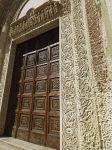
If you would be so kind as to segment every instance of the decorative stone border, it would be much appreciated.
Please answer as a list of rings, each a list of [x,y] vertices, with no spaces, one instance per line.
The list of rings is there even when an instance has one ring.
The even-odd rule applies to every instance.
[[[112,95],[111,84],[110,80],[108,76],[108,70],[104,50],[101,30],[100,25],[100,19],[97,8],[96,3],[97,0],[61,0],[61,4],[63,7],[63,12],[59,18],[60,22],[59,24],[60,30],[60,74],[61,72],[60,79],[61,84],[60,89],[60,99],[61,131],[61,145],[60,150],[101,150],[103,149],[108,150],[112,149],[112,113],[111,115],[112,106],[109,104],[112,104],[111,99]],[[2,79],[3,83],[1,87],[2,91],[0,110],[0,132],[3,133],[4,128],[5,124],[5,120],[9,95],[9,89],[11,80],[11,76],[13,68],[13,62],[16,49],[15,46],[25,40],[35,36],[35,34],[41,34],[41,31],[45,31],[51,28],[53,28],[56,22],[57,18],[50,20],[45,22],[35,28],[32,27],[27,33],[25,30],[24,34],[21,34],[23,31],[15,37],[17,29],[14,31],[12,37],[16,39],[8,39],[6,49]],[[31,10],[27,15],[33,13],[35,10]]]
[[[11,24],[11,26],[10,33],[13,38],[16,38],[23,34],[24,34],[30,31],[35,28],[40,26],[58,17],[61,13],[61,8],[62,8],[59,2],[54,1],[50,1],[45,3],[39,7],[35,9],[31,8],[24,17],[23,17],[16,21]]]

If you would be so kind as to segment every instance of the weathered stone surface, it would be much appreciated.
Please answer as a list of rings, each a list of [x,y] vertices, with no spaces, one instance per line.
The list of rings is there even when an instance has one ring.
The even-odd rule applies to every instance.
[[[112,49],[112,32],[112,22],[111,20],[112,12],[110,9],[112,4],[107,0],[65,0],[61,0],[61,4],[63,5],[63,12],[60,18],[60,61],[61,85],[60,89],[61,99],[61,132],[61,150],[112,150]],[[0,133],[2,134],[4,129],[5,121],[5,117],[7,109],[8,97],[9,89],[10,85],[11,73],[13,69],[13,62],[15,54],[15,48],[11,48],[11,40],[8,35],[9,34],[8,30],[10,24],[14,18],[15,13],[18,9],[25,1],[20,0],[10,1],[10,8],[5,9],[9,2],[8,0],[0,0],[0,15],[2,19],[0,21],[0,29],[2,29],[3,24],[6,23],[8,29],[5,36],[8,38],[4,41],[5,47],[3,43],[0,44],[0,52],[4,53],[4,60],[3,67],[2,76],[0,84]]]
[[[12,138],[8,137],[10,138],[0,138],[0,149],[3,150],[54,150],[56,149],[52,149],[47,147],[39,146],[34,144],[19,140],[19,139]]]
[[[73,36],[72,31],[73,33],[72,26],[72,22],[70,6],[71,6],[71,1],[65,0],[67,1],[62,1],[62,5],[68,10],[64,13],[66,14],[62,16],[60,24],[61,31],[60,34],[61,39],[60,48],[61,49],[60,53],[61,61],[60,59],[61,65],[61,95],[62,103],[61,101],[62,117],[62,150],[74,150],[72,149],[78,150],[79,145],[78,140],[78,131],[77,116],[77,112],[76,95],[75,78],[74,57],[73,40]],[[66,7],[67,4],[67,9]]]

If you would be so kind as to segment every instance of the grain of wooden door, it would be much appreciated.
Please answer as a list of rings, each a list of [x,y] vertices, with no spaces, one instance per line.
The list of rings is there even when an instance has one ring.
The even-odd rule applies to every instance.
[[[15,123],[13,127],[13,130],[12,135],[17,138],[28,141],[33,143],[42,145],[59,149],[59,140],[60,142],[59,135],[60,131],[59,110],[59,45],[60,44],[56,43],[54,44],[39,50],[37,50],[31,53],[24,54],[23,57],[23,65],[21,69],[21,78],[19,82],[19,92],[17,96],[18,100],[18,102],[16,112]]]

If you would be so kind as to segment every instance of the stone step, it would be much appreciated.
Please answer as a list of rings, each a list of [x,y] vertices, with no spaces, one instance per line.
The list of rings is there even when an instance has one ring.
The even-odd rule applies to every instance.
[[[47,147],[39,146],[35,144],[34,144],[24,141],[10,137],[5,137],[7,138],[3,137],[5,138],[0,138],[0,150],[54,150],[56,149],[52,149]]]

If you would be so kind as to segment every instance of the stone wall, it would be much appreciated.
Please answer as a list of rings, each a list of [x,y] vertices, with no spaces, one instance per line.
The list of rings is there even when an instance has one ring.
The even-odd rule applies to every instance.
[[[111,74],[112,70],[111,65],[111,41],[111,26],[110,17],[109,6],[105,7],[103,1],[88,0],[83,1],[79,0],[70,0],[71,8],[69,13],[62,17],[61,27],[62,31],[61,42],[61,48],[62,52],[61,56],[63,68],[61,74],[62,72],[62,104],[64,104],[62,117],[63,121],[63,144],[63,148],[73,150],[71,149],[93,150],[99,149],[112,150],[112,129],[112,115],[111,113],[112,103],[111,99],[112,95],[112,84],[111,80],[112,78]],[[72,90],[68,90],[71,86]],[[108,10],[109,14],[105,11]],[[63,3],[69,3],[68,2]],[[69,92],[72,91],[72,93]]]
[[[21,6],[24,4],[25,0],[24,1],[20,0],[14,1],[10,1],[10,5],[8,0],[4,0],[4,1],[1,0],[0,3],[0,17],[1,15],[0,24],[0,135],[3,135],[5,123],[6,115],[7,111],[8,99],[10,86],[9,86],[11,81],[8,81],[9,76],[8,75],[11,75],[11,70],[9,70],[9,74],[8,73],[9,66],[10,66],[9,62],[11,45],[11,38],[9,36],[9,31],[10,25],[12,21],[16,16],[16,13],[18,13],[19,6],[23,7]],[[8,8],[6,7],[9,6]]]
[[[60,113],[61,117],[61,146],[60,150],[112,150],[112,88],[112,47],[112,35],[111,31],[112,23],[111,19],[112,11],[110,10],[111,2],[108,0],[61,0],[61,4],[63,5],[63,12],[60,17],[60,71],[61,75],[60,80],[61,84],[60,89],[61,98],[60,99],[61,109]],[[14,56],[13,48],[11,46],[11,40],[8,36],[8,29],[7,31],[4,39],[5,47],[3,43],[0,53],[4,54],[4,59],[1,82],[0,91],[1,89],[0,96],[0,134],[3,134],[4,127],[8,101],[8,90],[7,90],[10,86],[9,75],[11,74]],[[4,19],[8,20],[7,25],[9,29],[9,27],[11,20],[11,16],[14,16],[15,12],[17,9],[17,1],[12,5],[15,6],[8,16]],[[21,6],[22,2],[23,1],[19,1]],[[1,37],[3,36],[1,33]]]

